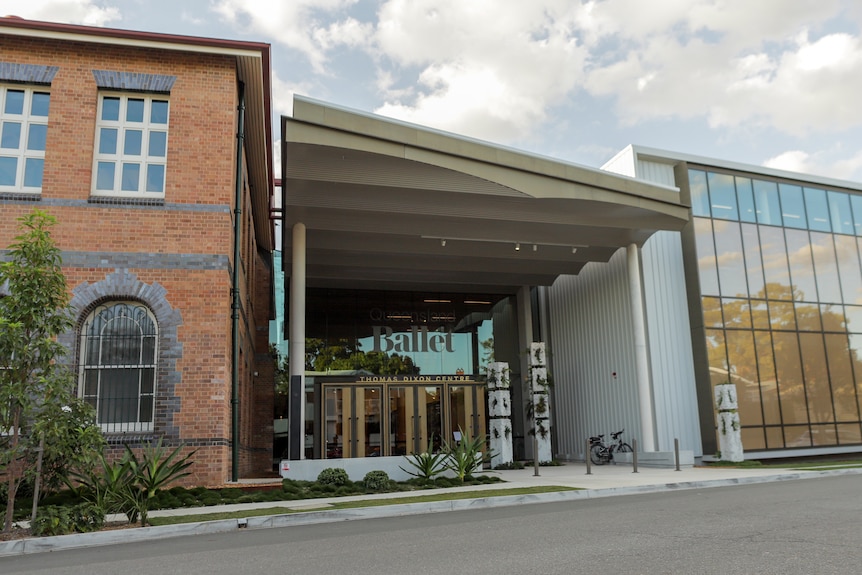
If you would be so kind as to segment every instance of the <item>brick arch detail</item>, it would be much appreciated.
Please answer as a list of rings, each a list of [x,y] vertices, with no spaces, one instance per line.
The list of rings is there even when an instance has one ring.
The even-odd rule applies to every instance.
[[[57,338],[71,352],[69,358],[76,358],[79,353],[79,334],[86,317],[99,305],[113,301],[136,301],[148,306],[157,321],[159,337],[153,431],[142,435],[121,434],[117,439],[123,443],[129,443],[147,440],[151,435],[158,435],[170,440],[179,440],[179,429],[174,423],[174,415],[180,411],[181,402],[175,391],[181,380],[181,375],[177,368],[177,362],[182,356],[182,344],[178,339],[178,328],[182,323],[181,312],[170,305],[167,299],[167,290],[157,282],[150,284],[140,281],[134,273],[119,268],[100,281],[93,283],[84,282],[73,288],[70,304],[77,319],[75,329]],[[114,436],[108,436],[110,444]]]

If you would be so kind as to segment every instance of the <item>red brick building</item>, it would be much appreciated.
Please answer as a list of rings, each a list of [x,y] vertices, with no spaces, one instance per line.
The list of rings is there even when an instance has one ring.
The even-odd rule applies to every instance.
[[[0,18],[0,251],[16,234],[16,218],[38,207],[58,218],[54,236],[60,248],[77,321],[74,332],[62,336],[78,378],[78,394],[96,407],[100,423],[113,450],[158,439],[197,450],[191,484],[220,484],[230,479],[271,472],[273,370],[267,342],[271,306],[271,252],[275,240],[269,211],[273,185],[270,95],[270,48],[267,44],[175,36]]]

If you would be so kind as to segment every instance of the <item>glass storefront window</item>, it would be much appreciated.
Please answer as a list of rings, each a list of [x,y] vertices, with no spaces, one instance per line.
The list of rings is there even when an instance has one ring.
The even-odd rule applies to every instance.
[[[844,234],[854,234],[853,218],[851,212],[849,196],[844,193],[830,191],[827,195],[828,199],[830,217],[832,229],[835,233]]]
[[[808,227],[812,230],[827,232],[831,231],[830,216],[825,190],[805,187],[804,192],[805,206],[807,214]]]
[[[709,196],[707,188],[706,173],[698,170],[689,170],[689,183],[691,194],[692,210],[693,216],[710,217],[709,200]]]
[[[702,295],[720,296],[718,277],[716,265],[714,242],[711,220],[702,218],[695,218],[694,222],[696,238],[696,246],[698,257],[699,275]]]
[[[857,409],[857,399],[851,364],[851,355],[846,334],[825,334],[824,338],[831,389],[834,399],[835,415],[837,421],[852,421],[860,419]]]
[[[708,184],[710,200],[710,206],[713,218],[735,220],[739,219],[737,204],[737,199],[733,176],[708,172]]]
[[[792,228],[803,229],[807,227],[804,202],[803,200],[802,187],[783,183],[779,185],[779,191],[781,200],[782,216],[783,225]]]
[[[862,236],[862,196],[853,194],[849,195],[854,223],[854,228],[856,236]]]
[[[807,397],[809,421],[813,423],[834,422],[834,412],[832,402],[832,397],[822,335],[817,333],[800,333],[799,338]]]
[[[752,325],[750,310],[750,300],[746,299],[732,298],[722,298],[723,317],[724,321],[724,327],[735,329],[750,329]]]
[[[735,178],[738,202],[739,214],[740,221],[747,222],[757,222],[756,213],[753,195],[752,183],[751,179],[737,176]]]
[[[757,226],[750,224],[741,224],[743,248],[745,256],[746,274],[748,282],[748,291],[751,297],[766,298],[765,290],[763,268],[760,249],[760,243]]]
[[[791,330],[796,331],[795,307],[792,302],[770,301],[768,303],[769,310],[770,326],[773,330],[782,330],[786,331]]]
[[[722,315],[722,303],[720,298],[714,297],[702,297],[702,306],[704,318],[704,326],[709,327],[720,328],[724,327]]]
[[[862,274],[857,247],[857,238],[850,236],[834,235],[838,270],[843,301],[847,304],[862,304]]]
[[[721,256],[716,258],[718,269],[720,290],[722,295],[726,297],[746,297],[748,293],[746,278],[745,260],[739,226],[736,222],[720,221],[714,221],[715,252]]]
[[[750,305],[752,317],[752,326],[756,329],[769,329],[770,325],[767,302],[762,300],[750,300]]]
[[[779,226],[782,224],[781,213],[777,184],[773,182],[769,182],[760,180],[754,180],[753,185],[757,218],[758,223],[762,224]]]
[[[724,383],[728,382],[729,373],[725,341],[724,330],[708,329],[706,331],[707,349],[709,365],[710,378],[713,385]]]
[[[785,245],[783,229],[769,226],[759,226],[761,241],[762,260],[766,284],[767,298],[771,299],[788,300],[792,299],[792,293],[787,261],[787,250]]]
[[[781,415],[776,376],[773,358],[772,335],[766,331],[754,331],[754,337],[763,414],[765,424],[777,425],[781,423]]]
[[[813,255],[818,296],[818,301],[824,303],[842,303],[841,288],[833,240],[833,235],[824,233],[810,232],[811,246]]]
[[[846,306],[844,307],[846,326],[847,331],[851,333],[862,333],[862,306]]]
[[[778,385],[783,424],[808,423],[804,381],[802,375],[802,368],[800,359],[797,334],[790,332],[773,332],[773,347],[775,356]]]
[[[819,305],[808,303],[796,303],[795,308],[798,331],[822,331],[822,327],[820,315],[820,309]]]
[[[838,444],[841,445],[849,445],[862,443],[862,426],[856,422],[851,424],[837,424]]]
[[[742,426],[757,425],[762,425],[763,421],[761,407],[760,387],[758,379],[757,361],[752,332],[748,330],[727,330],[726,339],[731,376],[730,381],[736,385],[740,419]]]
[[[809,233],[804,230],[788,230],[784,231],[786,236],[788,260],[790,264],[790,275],[793,287],[793,299],[798,299],[804,301],[817,301],[818,299],[813,266]]]

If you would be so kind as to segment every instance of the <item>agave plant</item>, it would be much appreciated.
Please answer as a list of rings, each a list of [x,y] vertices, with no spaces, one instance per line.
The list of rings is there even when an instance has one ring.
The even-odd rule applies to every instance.
[[[426,451],[422,453],[416,453],[406,456],[406,462],[414,469],[412,470],[401,468],[404,472],[414,477],[426,480],[430,480],[444,472],[446,468],[445,463],[446,453],[433,453],[432,441],[429,441]]]
[[[483,434],[473,438],[459,429],[461,440],[446,444],[444,448],[446,468],[454,473],[457,478],[462,482],[472,477],[474,473],[482,468],[483,463],[491,457],[491,452],[486,449],[486,436]]]
[[[137,510],[140,514],[141,525],[146,527],[148,520],[148,512],[151,501],[163,487],[172,482],[191,474],[187,469],[193,463],[191,459],[195,452],[179,457],[180,452],[184,446],[180,445],[168,454],[168,447],[163,446],[161,438],[155,445],[150,444],[142,450],[140,460],[126,445],[126,456],[136,489],[127,490],[125,494],[128,505]]]

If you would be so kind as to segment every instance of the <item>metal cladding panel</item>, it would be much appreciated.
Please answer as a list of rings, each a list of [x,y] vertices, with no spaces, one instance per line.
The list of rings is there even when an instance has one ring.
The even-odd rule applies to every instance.
[[[670,164],[641,160],[637,159],[637,172],[636,177],[653,182],[676,187],[674,176],[674,166]]]
[[[591,435],[604,434],[625,429],[625,439],[630,442],[640,428],[634,343],[625,248],[617,251],[607,264],[590,263],[576,276],[561,275],[548,291],[551,341],[555,342],[551,358],[554,387],[555,432],[557,443],[557,456],[564,459],[583,459],[586,441]]]
[[[680,236],[679,232],[659,232],[648,240],[642,251],[645,303],[656,424],[658,435],[657,450],[662,451],[673,450],[675,437],[680,440],[680,449],[693,451],[696,458],[703,455],[699,422],[693,359]]]

